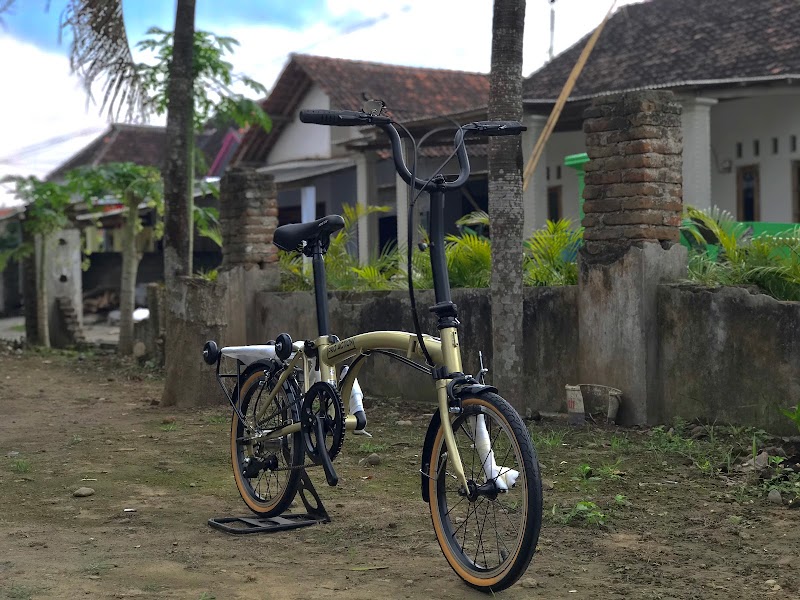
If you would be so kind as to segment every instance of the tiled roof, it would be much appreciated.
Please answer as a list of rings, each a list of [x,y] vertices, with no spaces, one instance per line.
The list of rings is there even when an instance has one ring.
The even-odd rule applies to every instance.
[[[165,152],[166,132],[164,127],[153,126],[133,125],[115,123],[83,149],[74,155],[48,175],[49,180],[61,180],[65,174],[72,169],[85,166],[94,166],[116,162],[129,162],[161,168],[165,158]]]
[[[293,55],[262,107],[273,119],[273,130],[269,133],[254,129],[249,130],[234,161],[248,163],[263,163],[284,126],[293,120],[299,102],[315,83],[330,97],[330,109],[358,110],[366,97],[384,100],[387,104],[387,112],[399,121],[409,121],[466,111],[483,106],[488,102],[489,80],[485,74],[448,70],[410,67],[306,55]]]
[[[643,3],[626,6],[616,12],[608,22],[571,95],[573,100],[615,91],[649,88],[697,87],[754,81],[800,78],[800,0],[650,0]],[[552,100],[557,98],[589,35],[524,81],[524,100]]]

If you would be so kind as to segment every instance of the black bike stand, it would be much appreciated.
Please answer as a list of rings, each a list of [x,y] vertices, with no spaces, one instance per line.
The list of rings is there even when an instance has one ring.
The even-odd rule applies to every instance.
[[[306,471],[302,469],[297,492],[305,507],[307,513],[297,514],[288,512],[278,516],[265,518],[255,516],[210,518],[207,523],[214,528],[230,534],[270,533],[289,530],[317,524],[330,522],[330,518],[326,511],[322,502]],[[305,493],[310,493],[316,504],[311,505]]]

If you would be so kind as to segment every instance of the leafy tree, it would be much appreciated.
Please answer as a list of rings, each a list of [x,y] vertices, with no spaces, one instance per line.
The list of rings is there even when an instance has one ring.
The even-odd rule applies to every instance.
[[[67,211],[70,204],[70,190],[61,184],[41,180],[34,176],[23,177],[17,176],[3,179],[14,183],[17,198],[26,203],[25,215],[22,225],[22,242],[17,247],[0,254],[0,267],[4,267],[8,259],[24,260],[23,267],[28,278],[35,272],[38,280],[33,280],[33,286],[28,285],[25,290],[26,306],[26,338],[28,343],[50,347],[49,324],[49,306],[45,272],[47,261],[47,240],[53,233],[66,227],[69,222]],[[36,309],[33,313],[29,300],[34,294],[31,288],[35,288]]]
[[[122,272],[120,288],[120,333],[118,350],[121,355],[131,355],[133,350],[133,312],[135,308],[135,292],[136,278],[141,255],[138,248],[137,236],[143,230],[139,216],[139,209],[143,206],[155,208],[158,214],[163,214],[163,197],[161,177],[156,168],[127,163],[110,163],[100,166],[77,169],[67,174],[72,188],[76,191],[89,203],[96,206],[98,201],[111,197],[121,202],[124,208],[124,219],[122,245]],[[162,229],[159,223],[155,231],[156,238],[161,237]]]

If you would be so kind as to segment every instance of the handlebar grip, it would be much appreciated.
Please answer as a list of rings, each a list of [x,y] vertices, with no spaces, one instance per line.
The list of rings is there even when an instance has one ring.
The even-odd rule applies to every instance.
[[[337,111],[331,110],[313,109],[299,111],[300,122],[331,126],[363,126],[371,124],[382,124],[391,122],[389,118],[381,115],[375,116],[362,112],[342,110]]]
[[[519,135],[528,128],[518,121],[476,121],[465,126],[464,129],[473,132],[474,135],[495,136],[502,136]]]

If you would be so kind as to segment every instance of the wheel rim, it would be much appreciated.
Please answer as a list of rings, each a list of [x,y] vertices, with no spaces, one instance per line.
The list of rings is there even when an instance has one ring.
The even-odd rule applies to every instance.
[[[515,485],[506,491],[470,498],[460,493],[460,484],[451,470],[443,437],[439,437],[434,456],[439,457],[436,466],[432,465],[435,481],[438,518],[442,534],[440,541],[446,554],[458,563],[453,565],[462,577],[482,585],[501,579],[514,564],[520,549],[526,528],[527,512],[527,476],[519,447],[506,421],[498,414],[479,405],[464,405],[464,411],[453,424],[454,434],[467,479],[477,486],[499,479],[488,474],[483,464],[490,465],[492,456],[480,450],[475,443],[478,417],[482,415],[496,464],[503,468],[498,474],[503,480],[508,468],[519,472]]]
[[[296,435],[291,434],[273,440],[251,443],[235,441],[237,480],[242,486],[246,496],[261,509],[269,508],[282,500],[286,489],[290,482],[292,471],[286,469],[292,466],[292,458],[296,441]],[[256,378],[244,393],[241,409],[249,427],[245,428],[242,422],[237,418],[236,439],[241,438],[246,432],[275,428],[290,418],[296,419],[296,410],[292,409],[293,404],[292,399],[285,388],[280,389],[266,410],[262,419],[256,424],[256,415],[266,401],[267,394],[272,385],[264,375]],[[266,382],[263,387],[258,384],[262,381]]]

